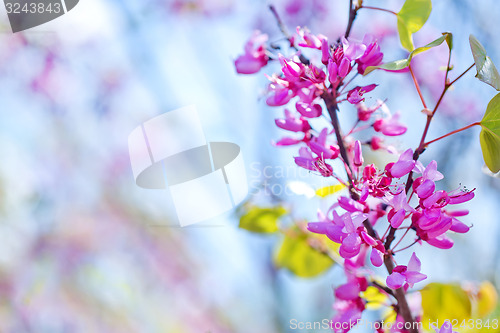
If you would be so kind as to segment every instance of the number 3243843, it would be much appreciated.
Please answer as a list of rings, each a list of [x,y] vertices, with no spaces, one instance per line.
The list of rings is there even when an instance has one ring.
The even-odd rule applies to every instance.
[[[30,13],[52,13],[59,14],[62,10],[60,3],[50,3],[46,4],[42,2],[24,3],[25,4],[15,3],[5,3],[6,9],[8,14],[15,13],[13,14]]]

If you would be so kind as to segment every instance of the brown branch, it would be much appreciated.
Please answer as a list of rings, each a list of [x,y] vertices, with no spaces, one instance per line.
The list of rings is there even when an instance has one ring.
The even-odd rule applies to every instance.
[[[279,28],[282,33],[289,42],[291,47],[293,48],[297,51],[299,51],[297,47],[294,45],[293,40],[281,18],[276,9],[274,5],[269,5],[269,9],[270,9],[277,22]],[[311,62],[306,57],[301,54],[299,56],[300,61],[305,64],[307,65]]]
[[[344,162],[347,167],[346,171],[348,178],[350,190],[350,194],[356,194],[351,190],[353,190],[352,169],[348,157],[346,148],[343,140],[338,118],[337,113],[338,107],[336,99],[334,95],[324,92],[321,96],[325,102],[335,133],[339,147],[340,154]]]
[[[349,19],[345,34],[344,35],[345,38],[348,38],[350,34],[352,27],[353,24],[357,14],[357,8],[353,8],[353,0],[349,0]]]
[[[344,142],[343,141],[340,129],[337,113],[338,106],[334,95],[333,95],[326,92],[321,96],[324,100],[331,118],[332,122],[337,138],[340,153],[345,162],[346,165],[349,170],[345,170],[348,174],[350,187],[350,196],[355,200],[359,200],[358,194],[353,191],[353,183],[348,171],[352,173]],[[413,318],[406,299],[404,290],[400,288],[393,293],[397,301],[399,311],[405,321],[413,323],[416,321]],[[392,260],[392,254],[386,254],[384,257],[384,263],[390,275],[395,267]],[[365,220],[363,224],[371,236],[379,239],[373,227],[369,221]],[[391,229],[391,233],[389,235],[387,241],[390,237],[394,238],[395,229]],[[410,333],[418,333],[418,330],[410,329]],[[386,246],[391,243],[386,241]]]
[[[371,284],[377,288],[381,290],[394,297],[395,297],[395,295],[392,289],[389,288],[380,284],[376,281],[372,280],[374,281],[371,281]]]

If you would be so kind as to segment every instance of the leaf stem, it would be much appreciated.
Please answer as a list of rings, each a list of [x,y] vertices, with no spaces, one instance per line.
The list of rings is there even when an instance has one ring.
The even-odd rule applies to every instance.
[[[416,244],[420,239],[421,238],[417,238],[413,243],[405,247],[394,252],[394,253],[399,252],[400,252],[409,248]]]
[[[461,74],[455,79],[449,83],[445,82],[442,93],[441,94],[431,114],[427,114],[427,120],[425,126],[419,145],[415,151],[413,157],[414,160],[418,160],[419,156],[422,154],[426,147],[425,143],[425,139],[429,129],[430,124],[442,101],[445,95],[449,88],[461,78],[471,69],[476,65],[472,64]],[[413,182],[413,177],[412,179],[413,172],[411,171],[408,176],[405,189],[407,193],[411,187]],[[446,71],[450,71],[449,65]]]
[[[450,86],[452,85],[462,77],[470,70],[475,66],[475,63],[474,63],[469,67],[461,74],[454,80],[447,85]]]
[[[398,14],[395,12],[394,11],[382,8],[369,6],[363,6],[359,8],[362,8],[374,10],[382,11],[390,13],[397,16]]]
[[[427,105],[426,104],[422,93],[418,82],[416,78],[412,69],[411,64],[408,67],[412,77],[414,83],[424,108],[427,109]]]
[[[408,228],[405,232],[400,238],[396,244],[394,246],[391,251],[394,252],[395,249],[402,241],[411,229],[412,228]]]
[[[395,296],[393,291],[389,288],[378,283],[377,281],[373,280],[372,279],[371,284],[380,290],[386,292],[388,294],[392,295],[393,297]]]
[[[279,28],[282,33],[289,42],[291,46],[292,47],[296,50],[299,51],[295,45],[294,46],[293,40],[288,31],[286,27],[278,13],[274,5],[270,4],[272,5],[269,5],[269,8],[276,20]],[[304,56],[301,53],[299,56],[300,61],[305,64],[309,64],[309,60]]]
[[[356,17],[358,8],[353,8],[353,0],[349,0],[349,19],[345,34],[344,33],[344,37],[347,39],[349,37],[352,27],[353,24]]]
[[[447,137],[465,130],[470,128],[474,126],[481,125],[481,123],[480,122],[476,122],[462,128],[455,130],[440,137],[425,143],[424,142],[424,147],[426,147],[430,144],[440,140]]]

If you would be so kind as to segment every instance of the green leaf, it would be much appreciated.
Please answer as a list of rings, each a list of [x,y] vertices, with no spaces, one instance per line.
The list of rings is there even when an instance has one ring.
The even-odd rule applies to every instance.
[[[473,35],[469,35],[469,40],[475,63],[477,72],[476,77],[480,80],[490,85],[498,91],[500,91],[500,76],[498,71],[489,56],[487,56],[485,48],[482,45]]]
[[[422,319],[422,323],[437,322],[442,323],[446,320],[455,321],[455,318],[459,323],[472,317],[472,308],[471,301],[466,291],[463,290],[459,284],[451,284],[431,283],[421,290],[423,315]]]
[[[406,50],[411,51],[414,49],[413,39],[412,34],[402,19],[398,16],[397,19],[397,27],[400,39],[401,44]]]
[[[279,248],[275,257],[275,263],[278,267],[285,268],[300,277],[308,278],[317,276],[330,268],[335,262],[325,253],[311,246],[311,244],[315,242],[318,244],[320,240],[318,238],[309,236],[303,232],[297,229],[286,233],[283,241]]]
[[[427,20],[432,10],[432,4],[431,0],[406,0],[403,6],[397,15],[397,25],[401,43],[404,48],[411,52],[414,48],[412,34],[420,30]]]
[[[239,227],[253,232],[262,233],[273,233],[278,230],[278,226],[277,222],[280,217],[287,213],[286,209],[280,206],[276,207],[265,208],[259,207],[253,207],[248,210],[240,219]]]
[[[444,34],[446,38],[446,42],[448,46],[450,51],[453,49],[453,37],[451,33],[443,33],[443,36]]]
[[[451,40],[452,33],[445,32],[442,36],[435,40],[427,44],[412,51],[409,55],[407,59],[403,59],[390,62],[377,66],[371,66],[367,67],[363,75],[365,75],[376,69],[382,69],[390,71],[394,71],[401,70],[409,66],[413,57],[416,55],[426,51],[434,47],[441,45],[446,40],[449,46],[448,40]]]
[[[482,128],[480,135],[480,142],[484,160],[488,168],[494,173],[500,172],[500,92],[489,102],[484,116],[480,123]]]

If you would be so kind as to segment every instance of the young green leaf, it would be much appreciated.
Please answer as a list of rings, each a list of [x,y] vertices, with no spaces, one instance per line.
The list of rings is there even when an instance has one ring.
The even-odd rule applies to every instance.
[[[427,20],[432,10],[432,4],[431,0],[406,0],[403,6],[397,15],[397,26],[402,46],[406,49],[411,52],[414,48],[412,34],[420,30]]]
[[[276,207],[265,208],[259,207],[253,207],[248,210],[240,219],[239,227],[253,232],[262,233],[273,233],[278,230],[278,226],[277,222],[280,217],[287,213],[286,209],[280,206]]]
[[[482,45],[473,35],[469,35],[469,40],[475,63],[477,72],[476,77],[480,80],[490,85],[498,91],[500,91],[500,76],[498,71],[489,56],[487,56],[485,48]]]
[[[489,102],[484,116],[480,123],[482,128],[480,135],[480,142],[484,160],[488,168],[494,173],[500,172],[500,92]]]
[[[328,270],[335,262],[326,254],[317,250],[310,245],[310,241],[319,240],[305,234],[299,230],[292,230],[286,234],[282,243],[277,252],[275,259],[275,263],[278,267],[285,268],[300,277],[308,278],[316,276]]]
[[[383,69],[389,71],[394,71],[401,70],[409,66],[413,57],[418,54],[426,51],[434,47],[441,45],[444,41],[448,41],[447,42],[449,47],[450,45],[448,42],[451,38],[452,34],[447,32],[442,34],[444,35],[424,46],[418,48],[412,51],[409,55],[407,59],[403,59],[390,62],[377,66],[371,66],[367,67],[363,75],[366,75],[376,69]]]

